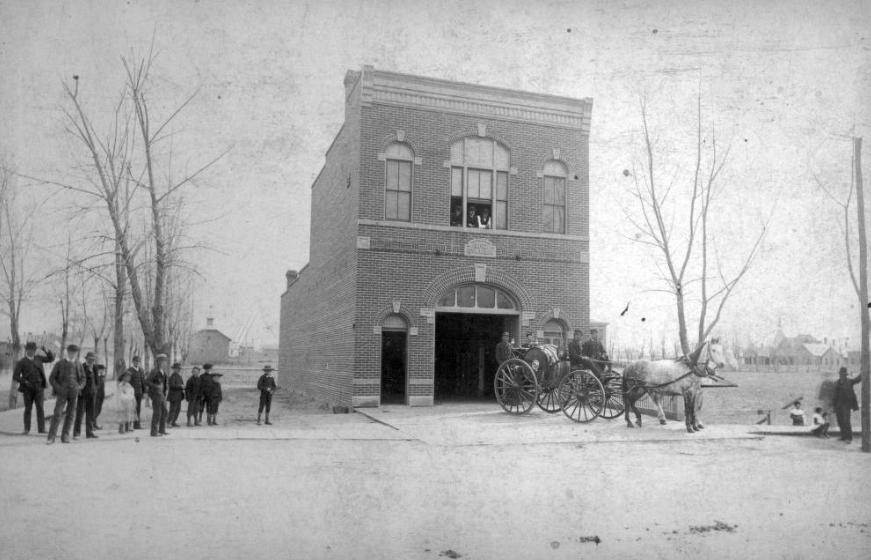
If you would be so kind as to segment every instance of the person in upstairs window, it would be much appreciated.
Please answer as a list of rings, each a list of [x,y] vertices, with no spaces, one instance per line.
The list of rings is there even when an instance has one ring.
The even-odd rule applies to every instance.
[[[487,229],[492,229],[492,219],[490,215],[490,208],[487,206],[482,206],[481,213],[478,217],[478,226],[476,227]]]
[[[456,227],[462,227],[463,223],[462,206],[458,204],[453,206],[453,211],[450,218],[450,225]]]
[[[468,211],[467,222],[466,227],[471,228],[479,228],[478,223],[477,210],[475,206],[470,204],[468,207]]]

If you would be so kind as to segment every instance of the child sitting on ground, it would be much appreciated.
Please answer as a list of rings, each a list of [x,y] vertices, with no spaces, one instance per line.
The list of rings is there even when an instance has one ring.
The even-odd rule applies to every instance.
[[[795,401],[793,408],[790,411],[789,415],[792,420],[792,425],[797,426],[805,426],[805,413],[801,408],[800,401]]]
[[[829,438],[828,434],[829,424],[827,418],[828,414],[824,412],[821,407],[816,407],[814,411],[813,420],[814,429],[811,432],[816,436],[822,438]]]

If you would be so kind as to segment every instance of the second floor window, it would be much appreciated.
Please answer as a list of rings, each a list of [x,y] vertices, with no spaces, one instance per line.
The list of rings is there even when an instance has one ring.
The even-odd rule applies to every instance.
[[[412,175],[413,153],[408,146],[398,143],[392,143],[386,150],[385,205],[385,220],[411,221],[412,189]]]
[[[495,229],[508,229],[508,180],[510,165],[509,150],[502,145],[488,138],[474,137],[466,137],[455,142],[451,147],[451,193],[450,226]]]
[[[551,233],[566,233],[566,182],[567,172],[565,166],[560,162],[552,160],[546,163],[544,171],[544,231]]]

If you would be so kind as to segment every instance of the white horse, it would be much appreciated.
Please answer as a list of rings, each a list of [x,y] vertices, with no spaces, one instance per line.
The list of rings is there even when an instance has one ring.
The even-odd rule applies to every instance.
[[[635,412],[638,428],[642,425],[640,413],[635,402],[645,394],[649,394],[656,406],[660,424],[666,424],[665,416],[660,403],[661,395],[683,396],[687,432],[692,433],[704,428],[696,416],[701,404],[701,379],[715,374],[716,369],[725,365],[727,359],[722,344],[715,338],[701,346],[688,357],[675,360],[659,360],[655,361],[637,360],[624,369],[622,384],[625,419],[629,428],[635,427],[629,417],[630,408]]]

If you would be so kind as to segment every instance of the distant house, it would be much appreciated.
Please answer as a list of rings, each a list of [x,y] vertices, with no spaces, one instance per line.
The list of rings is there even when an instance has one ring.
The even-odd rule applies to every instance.
[[[748,348],[743,351],[744,365],[779,367],[800,367],[804,369],[821,369],[838,367],[847,361],[833,345],[827,341],[821,341],[809,334],[800,334],[794,337],[786,337],[778,327],[771,344],[759,344]]]
[[[187,360],[192,364],[213,363],[215,364],[228,363],[230,355],[230,346],[231,338],[227,336],[215,328],[213,322],[213,318],[207,318],[207,327],[198,331],[192,335],[189,355]]]
[[[278,361],[279,351],[279,347],[276,343],[272,345],[263,345],[259,352],[260,356],[259,359],[264,362],[272,364],[276,364]]]

